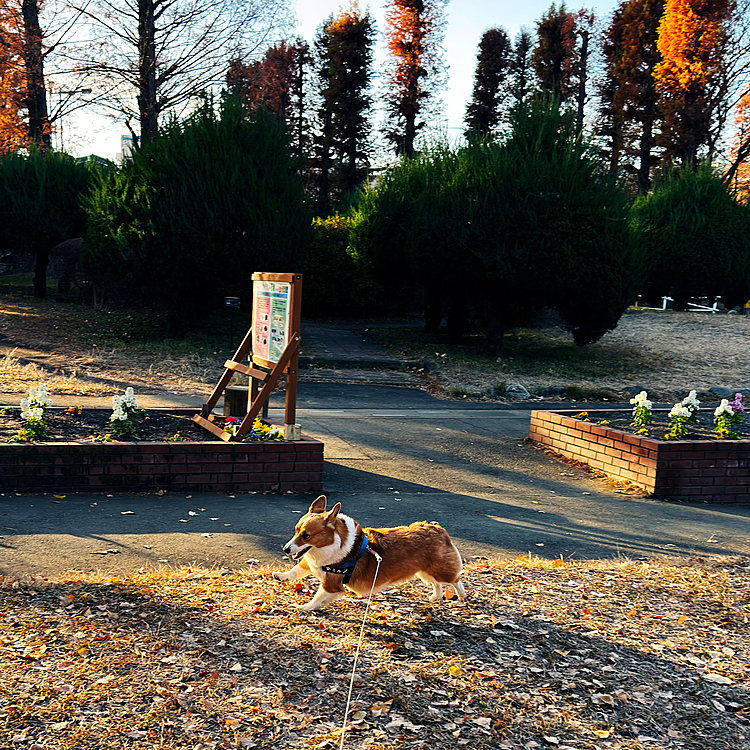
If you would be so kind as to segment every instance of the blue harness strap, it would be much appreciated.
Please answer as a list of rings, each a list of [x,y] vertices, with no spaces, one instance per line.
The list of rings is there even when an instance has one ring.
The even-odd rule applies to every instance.
[[[330,573],[344,575],[342,583],[347,584],[350,580],[357,562],[359,561],[367,550],[369,545],[369,541],[365,535],[363,535],[363,540],[360,548],[355,558],[339,564],[322,566],[322,571]]]

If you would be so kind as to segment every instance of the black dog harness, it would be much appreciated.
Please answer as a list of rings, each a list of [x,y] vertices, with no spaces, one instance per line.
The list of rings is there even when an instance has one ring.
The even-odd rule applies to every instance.
[[[369,540],[363,534],[363,540],[360,548],[355,558],[338,564],[321,566],[324,572],[343,575],[343,584],[347,584],[350,580],[357,562],[360,560],[369,547]]]

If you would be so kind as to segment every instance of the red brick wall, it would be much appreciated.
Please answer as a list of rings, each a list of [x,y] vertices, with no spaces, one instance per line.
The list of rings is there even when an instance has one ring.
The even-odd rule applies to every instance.
[[[729,441],[705,440],[662,441],[628,434],[621,431],[574,419],[575,410],[532,411],[530,438],[566,457],[581,461],[615,478],[627,480],[643,488],[657,497],[673,499],[688,499],[727,504],[750,504],[750,440]],[[590,419],[595,420],[600,411],[589,410]]]
[[[157,489],[181,491],[245,491],[318,492],[322,491],[323,443],[305,436],[299,441],[258,443],[225,443],[219,439],[196,442],[152,443],[144,442],[0,444],[0,482],[4,491],[124,491],[147,491]]]

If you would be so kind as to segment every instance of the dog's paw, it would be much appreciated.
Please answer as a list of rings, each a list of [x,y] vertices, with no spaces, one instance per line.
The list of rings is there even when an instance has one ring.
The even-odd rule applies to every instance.
[[[277,580],[282,581],[286,581],[290,580],[289,571],[273,571],[272,576]]]
[[[295,605],[297,609],[304,611],[313,611],[319,608],[324,605],[316,605],[312,600],[305,604]]]

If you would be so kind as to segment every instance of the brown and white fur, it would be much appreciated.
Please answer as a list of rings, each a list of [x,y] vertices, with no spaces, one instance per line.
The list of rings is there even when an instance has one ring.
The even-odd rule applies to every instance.
[[[466,599],[466,592],[460,580],[462,569],[461,557],[446,531],[440,525],[423,522],[391,528],[363,528],[353,519],[341,513],[341,506],[339,502],[326,513],[326,497],[321,495],[311,505],[307,514],[296,524],[294,537],[284,546],[284,552],[301,561],[288,571],[274,571],[273,576],[280,581],[292,581],[311,574],[320,580],[321,584],[312,600],[298,608],[305,610],[316,610],[345,595],[342,575],[323,571],[322,566],[335,565],[355,557],[361,546],[363,533],[367,536],[370,548],[382,558],[374,591],[378,592],[394,584],[416,576],[433,588],[430,602],[442,599],[444,584],[450,584],[460,600]],[[347,587],[360,596],[369,595],[377,567],[376,556],[366,551],[363,557],[356,564]]]

